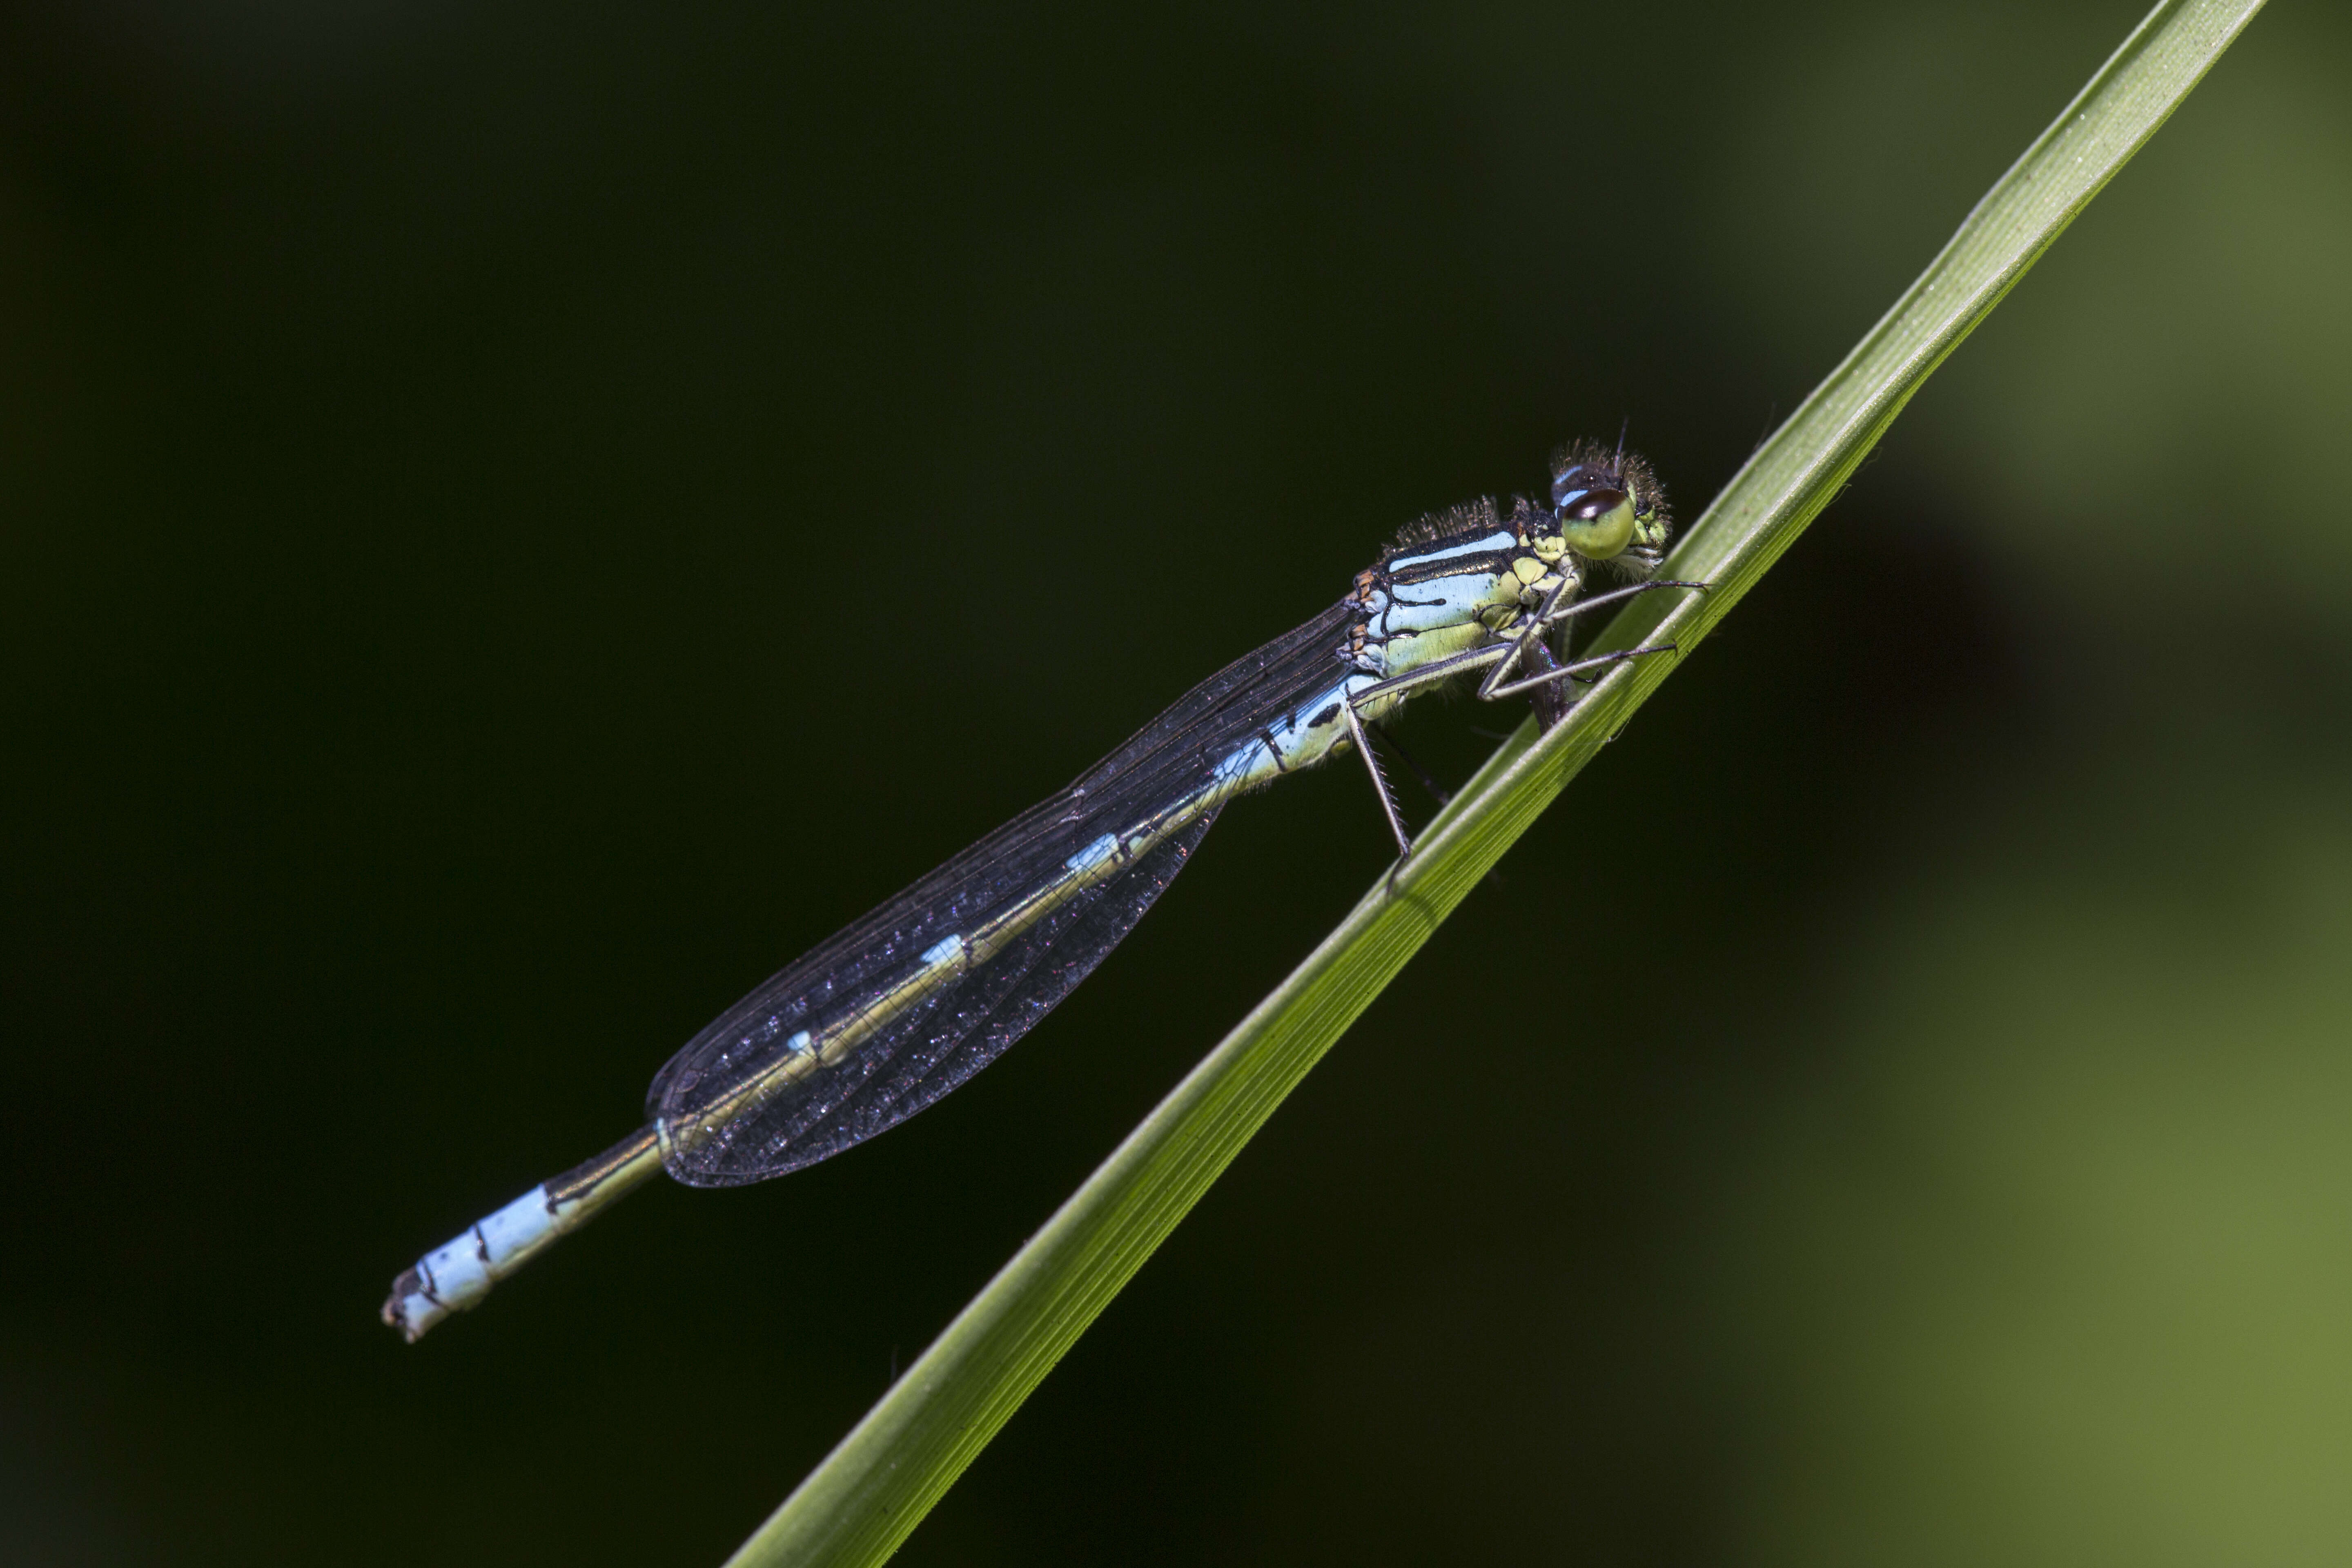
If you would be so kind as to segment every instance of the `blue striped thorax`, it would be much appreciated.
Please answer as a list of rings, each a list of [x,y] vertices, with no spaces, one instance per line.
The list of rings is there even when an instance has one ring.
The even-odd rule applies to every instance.
[[[1514,629],[1567,583],[1571,596],[1581,586],[1581,563],[1546,510],[1520,500],[1507,521],[1491,500],[1483,500],[1427,519],[1385,555],[1381,563],[1359,574],[1348,602],[1363,616],[1347,651],[1355,667],[1384,679],[1399,676]]]

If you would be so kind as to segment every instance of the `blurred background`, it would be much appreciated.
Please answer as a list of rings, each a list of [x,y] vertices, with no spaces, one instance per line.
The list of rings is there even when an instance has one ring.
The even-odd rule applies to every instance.
[[[1407,518],[1478,492],[1538,488],[1550,443],[1630,426],[1688,517],[1846,350],[2138,18],[2140,2],[1171,8],[186,5],[101,0],[0,23],[0,774],[5,774],[5,1290],[0,1290],[0,1560],[38,1564],[719,1562],[1168,1086],[1339,918],[1389,856],[1362,779],[1337,767],[1235,806],[1136,938],[1006,1061],[907,1128],[790,1180],[730,1193],[649,1192],[413,1350],[374,1321],[389,1277],[479,1214],[628,1132],[664,1057],[765,973],[1092,762],[1203,674],[1320,609]],[[2277,6],[1923,394],[1853,487],[1346,1038],[909,1542],[908,1563],[1516,1560],[1621,1564],[2342,1562],[2352,1539],[2352,520],[2339,465],[2352,411],[2352,14]],[[1517,715],[1429,702],[1403,734],[1456,780]]]

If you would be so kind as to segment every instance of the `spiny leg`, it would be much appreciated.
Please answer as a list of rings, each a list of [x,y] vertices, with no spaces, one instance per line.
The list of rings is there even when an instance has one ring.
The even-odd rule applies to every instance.
[[[1559,623],[1595,608],[1624,600],[1647,592],[1667,589],[1689,589],[1704,592],[1710,590],[1712,584],[1696,581],[1653,579],[1574,601],[1556,608],[1549,606],[1538,618],[1549,624]]]
[[[1555,655],[1549,642],[1538,640],[1531,647],[1527,661],[1538,671],[1530,696],[1530,701],[1540,732],[1546,732],[1566,719],[1575,699],[1559,682],[1549,678],[1562,668],[1561,660]]]
[[[1450,804],[1454,793],[1445,789],[1430,772],[1409,752],[1391,731],[1380,725],[1369,723],[1365,726],[1368,732],[1379,741],[1402,763],[1441,808]]]
[[[1417,777],[1424,788],[1442,808],[1451,804],[1454,793],[1443,787],[1436,780],[1402,744],[1391,731],[1381,726],[1367,724],[1367,731],[1389,748]],[[1489,868],[1485,879],[1486,884],[1500,891],[1506,885],[1498,867]],[[1508,737],[1496,734],[1493,739],[1500,741]]]
[[[1356,750],[1364,761],[1384,814],[1398,845],[1400,862],[1411,853],[1411,842],[1359,712],[1354,700],[1350,698],[1342,704]]]
[[[1482,700],[1491,700],[1506,690],[1524,688],[1506,687],[1510,676],[1521,664],[1537,665],[1534,649],[1545,646],[1542,640],[1549,631],[1591,609],[1620,602],[1641,594],[1659,589],[1682,588],[1707,591],[1708,584],[1679,580],[1651,580],[1585,598],[1570,598],[1580,581],[1571,575],[1556,587],[1522,630],[1512,638],[1508,653],[1488,671],[1477,693]],[[1556,659],[1545,667],[1547,673],[1558,668]]]
[[[1378,698],[1396,696],[1458,678],[1473,671],[1486,669],[1506,658],[1509,651],[1508,644],[1498,642],[1437,658],[1404,675],[1388,678],[1355,692],[1355,701],[1366,704]]]
[[[1549,637],[1555,621],[1563,623],[1574,611],[1573,597],[1582,590],[1580,574],[1568,570],[1538,611],[1511,639],[1508,652],[1484,677],[1478,695],[1486,700],[1524,665],[1544,669],[1555,668],[1558,661],[1550,657]]]
[[[1677,644],[1666,643],[1642,647],[1570,662],[1541,675],[1500,686],[1491,693],[1482,689],[1480,695],[1483,699],[1496,700],[1559,681],[1580,679],[1585,671],[1612,666],[1652,654],[1678,651]]]

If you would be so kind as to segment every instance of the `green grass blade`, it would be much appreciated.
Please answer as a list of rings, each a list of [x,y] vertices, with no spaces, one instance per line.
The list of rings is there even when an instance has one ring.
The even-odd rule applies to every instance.
[[[1089,1178],[730,1561],[740,1568],[884,1562],[1291,1090],[1523,831],[1829,502],[1915,392],[2180,102],[2260,6],[2260,0],[2174,0],[2153,10],[2073,102],[1989,193],[1916,282],[1741,470],[1685,537],[1667,572],[1717,584],[1706,595],[1647,595],[1612,625],[1595,650],[1670,640],[1681,650],[1622,666],[1580,703],[1568,721],[1539,740],[1529,724],[1505,743],[1432,827],[1392,889],[1377,886],[1300,966],[1216,1047]]]

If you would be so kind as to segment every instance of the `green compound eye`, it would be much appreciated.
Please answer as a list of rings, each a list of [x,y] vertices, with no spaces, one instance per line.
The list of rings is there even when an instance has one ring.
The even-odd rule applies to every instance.
[[[1591,560],[1610,560],[1622,552],[1633,541],[1639,521],[1632,499],[1622,490],[1603,488],[1588,490],[1563,506],[1559,514],[1564,542],[1577,553]]]

